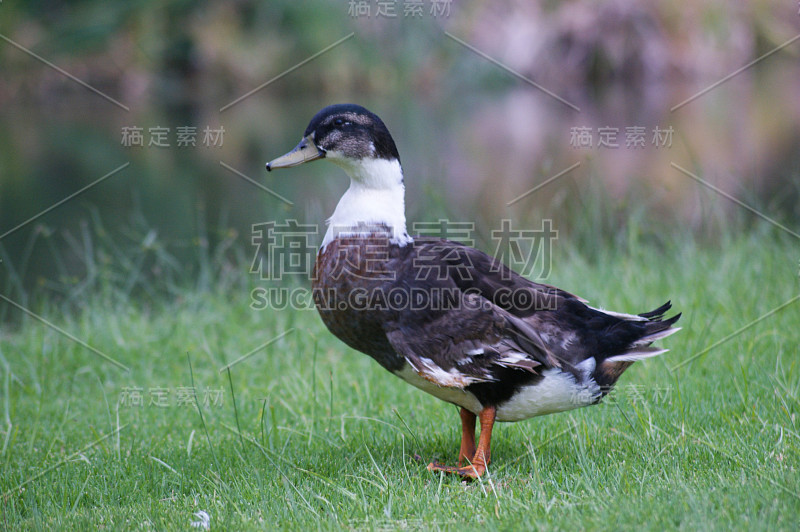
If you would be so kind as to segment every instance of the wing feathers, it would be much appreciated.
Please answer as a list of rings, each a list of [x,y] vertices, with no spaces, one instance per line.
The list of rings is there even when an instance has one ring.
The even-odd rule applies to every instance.
[[[475,383],[499,382],[509,377],[509,369],[538,374],[549,368],[559,368],[580,375],[597,377],[599,369],[614,367],[614,375],[605,380],[612,383],[631,362],[659,355],[667,350],[650,347],[651,342],[665,338],[679,331],[671,326],[681,315],[662,320],[671,306],[669,302],[654,310],[637,315],[604,311],[588,307],[576,296],[547,285],[537,284],[520,276],[480,251],[443,240],[419,242],[419,247],[411,248],[398,264],[398,279],[415,279],[435,297],[438,291],[455,291],[462,305],[433,307],[413,312],[399,312],[383,326],[392,348],[423,378],[440,386],[463,389]],[[525,307],[502,297],[510,292],[528,294],[531,305]],[[445,271],[446,275],[433,278],[418,275],[425,266],[436,266],[436,271]]]
[[[634,347],[646,346],[655,341],[663,339],[668,337],[676,333],[681,330],[680,326],[675,328],[670,328],[650,334],[641,338],[634,343],[633,346]]]
[[[605,359],[605,362],[634,362],[640,360],[657,356],[669,351],[668,349],[661,349],[653,347],[643,347],[639,348],[636,348],[621,354]]]

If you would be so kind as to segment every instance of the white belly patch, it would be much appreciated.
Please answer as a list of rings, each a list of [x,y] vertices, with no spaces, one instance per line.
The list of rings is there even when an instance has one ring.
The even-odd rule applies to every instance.
[[[573,375],[556,368],[544,370],[541,379],[534,385],[527,386],[521,389],[508,401],[498,406],[496,421],[518,421],[537,416],[574,409],[592,404],[601,394],[600,386],[591,378],[585,383],[578,383]],[[397,376],[412,385],[440,399],[460,406],[476,414],[482,410],[483,406],[473,393],[457,388],[440,386],[419,376],[408,364],[399,371],[395,372]]]
[[[521,389],[508,401],[500,406],[497,411],[497,421],[518,421],[538,416],[574,409],[592,404],[600,395],[601,391],[599,386],[591,377],[586,383],[578,383],[573,375],[556,368],[552,368],[543,371],[541,380],[534,385],[530,385]]]

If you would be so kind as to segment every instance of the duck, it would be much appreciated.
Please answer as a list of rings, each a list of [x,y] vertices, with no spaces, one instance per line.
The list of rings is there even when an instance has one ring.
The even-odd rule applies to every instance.
[[[513,422],[599,403],[611,390],[623,372],[636,361],[660,355],[668,350],[651,345],[680,330],[674,326],[682,314],[666,318],[670,301],[651,311],[633,315],[590,307],[587,300],[558,288],[527,279],[487,253],[444,238],[410,236],[406,228],[404,176],[396,144],[381,118],[357,104],[333,104],[314,114],[295,149],[266,163],[267,171],[294,167],[317,160],[328,160],[343,169],[351,183],[335,207],[316,257],[312,278],[312,292],[319,315],[328,330],[346,345],[371,357],[382,367],[413,386],[460,408],[461,440],[456,466],[432,462],[426,467],[431,471],[457,475],[468,481],[485,475],[491,462],[491,433],[496,422]],[[476,442],[476,421],[481,428]]]

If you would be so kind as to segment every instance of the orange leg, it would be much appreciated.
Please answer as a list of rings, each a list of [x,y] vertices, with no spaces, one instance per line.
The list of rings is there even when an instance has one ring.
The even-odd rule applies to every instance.
[[[453,467],[432,463],[427,466],[429,471],[442,471],[448,473],[456,473],[463,477],[474,479],[483,475],[490,460],[490,447],[492,430],[496,415],[496,408],[491,406],[483,409],[479,415],[481,430],[477,447],[468,465],[460,467]],[[474,447],[474,429],[475,415],[462,410],[461,414],[462,422],[462,445],[460,455],[468,459],[471,442]]]
[[[471,412],[461,407],[460,414],[462,425],[462,437],[460,450],[458,460],[458,465],[463,466],[465,460],[471,462],[476,452],[475,441],[475,436],[476,416]]]

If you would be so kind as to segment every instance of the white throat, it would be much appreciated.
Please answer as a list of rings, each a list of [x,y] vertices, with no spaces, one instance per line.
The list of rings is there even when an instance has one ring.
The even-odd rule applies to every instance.
[[[340,157],[330,151],[327,158],[344,168],[350,177],[350,186],[340,200],[332,215],[327,222],[329,226],[322,243],[322,249],[337,237],[365,235],[376,231],[379,226],[386,226],[391,234],[390,242],[403,246],[412,241],[406,230],[403,175],[399,161],[393,160],[367,158],[357,161]]]

